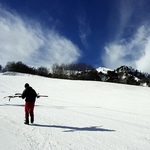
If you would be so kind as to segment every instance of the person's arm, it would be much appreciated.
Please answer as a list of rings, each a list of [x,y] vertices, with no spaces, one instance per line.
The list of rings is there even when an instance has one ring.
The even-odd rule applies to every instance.
[[[26,96],[26,90],[24,90],[21,96],[23,100]]]

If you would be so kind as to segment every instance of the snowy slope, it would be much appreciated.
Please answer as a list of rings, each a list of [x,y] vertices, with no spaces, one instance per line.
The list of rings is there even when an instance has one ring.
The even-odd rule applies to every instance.
[[[0,74],[0,118],[1,122],[0,129],[0,150],[75,150],[150,150],[150,100],[150,88],[146,87],[124,85],[101,82],[87,81],[77,81],[53,79],[28,75],[15,75],[4,75]],[[5,96],[24,91],[24,85],[27,81],[34,89],[41,94],[45,94],[49,96],[48,98],[43,98],[37,99],[35,109],[35,123],[33,126],[24,125],[24,100],[17,98],[11,99],[10,103],[7,99],[2,98]]]

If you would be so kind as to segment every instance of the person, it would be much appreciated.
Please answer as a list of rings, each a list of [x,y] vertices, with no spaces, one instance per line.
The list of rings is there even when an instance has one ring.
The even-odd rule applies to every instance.
[[[29,124],[29,115],[30,117],[30,122],[33,123],[34,121],[34,107],[36,99],[37,97],[38,99],[38,96],[35,90],[27,83],[25,85],[25,89],[22,94],[21,96],[23,100],[24,98],[25,100],[25,120],[24,124]]]

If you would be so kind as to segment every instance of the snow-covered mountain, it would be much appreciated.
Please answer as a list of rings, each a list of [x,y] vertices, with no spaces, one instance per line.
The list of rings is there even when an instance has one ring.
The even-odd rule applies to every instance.
[[[99,76],[101,81],[110,82],[119,83],[135,85],[143,85],[150,86],[150,75],[148,73],[144,73],[135,69],[131,67],[126,66],[122,66],[118,68],[114,70],[113,70],[106,68],[101,67],[97,68],[98,73],[99,71]]]
[[[150,150],[150,136],[149,132],[150,128],[150,113],[149,108],[150,104],[149,95],[150,92],[148,87],[134,86],[121,84],[117,84],[97,81],[88,81],[66,80],[54,79],[36,76],[21,74],[12,74],[10,73],[6,75],[0,74],[0,118],[1,122],[0,129],[0,149],[3,150],[48,150]],[[48,98],[41,98],[37,99],[35,109],[35,125],[24,125],[24,100],[17,98],[11,99],[9,102],[5,96],[11,95],[22,92],[24,89],[24,84],[27,82],[40,94],[48,95]]]

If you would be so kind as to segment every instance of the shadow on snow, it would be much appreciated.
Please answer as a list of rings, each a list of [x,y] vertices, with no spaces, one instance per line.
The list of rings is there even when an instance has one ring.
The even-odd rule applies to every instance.
[[[109,132],[115,132],[115,130],[106,129],[99,127],[101,126],[97,126],[83,127],[77,127],[67,126],[53,125],[45,125],[37,124],[33,124],[34,126],[43,127],[55,128],[64,129],[69,129],[62,132],[68,132],[83,131],[94,131]]]
[[[0,105],[1,106],[15,106],[24,107],[24,104],[4,104]],[[34,106],[38,106],[40,105],[36,105]]]

